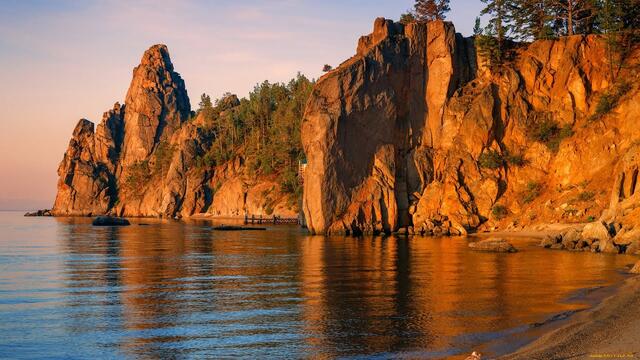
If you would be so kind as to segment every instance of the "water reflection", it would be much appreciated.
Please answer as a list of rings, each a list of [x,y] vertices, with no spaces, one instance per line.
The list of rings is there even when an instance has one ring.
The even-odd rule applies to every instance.
[[[62,254],[61,273],[62,302],[49,310],[62,313],[60,337],[80,344],[76,349],[61,353],[74,355],[98,354],[102,357],[170,358],[243,357],[330,358],[355,355],[378,355],[382,357],[444,357],[462,353],[559,312],[579,308],[585,304],[563,302],[576,289],[612,283],[621,277],[617,269],[630,262],[626,257],[547,251],[520,240],[521,252],[512,255],[468,252],[465,239],[403,238],[353,238],[309,236],[294,227],[276,227],[264,232],[214,232],[206,222],[183,223],[143,220],[150,224],[118,228],[93,228],[83,219],[56,219],[57,251]],[[38,343],[38,334],[31,334],[34,345]],[[506,351],[505,346],[485,351]]]

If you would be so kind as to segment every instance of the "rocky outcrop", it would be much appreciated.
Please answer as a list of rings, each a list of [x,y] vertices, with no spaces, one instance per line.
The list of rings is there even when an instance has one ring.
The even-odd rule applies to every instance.
[[[124,119],[126,136],[123,146],[121,162],[124,167],[147,159],[159,142],[169,140],[172,136],[190,116],[191,107],[184,82],[178,73],[174,71],[173,65],[170,59],[167,47],[163,45],[154,45],[145,52],[139,65],[133,70],[133,77],[125,101],[127,108]]]
[[[115,177],[104,162],[106,159],[102,158],[102,152],[96,152],[96,137],[94,131],[94,124],[86,119],[81,119],[73,131],[73,135],[63,159],[58,168],[59,179],[58,184],[58,191],[52,211],[53,215],[89,215],[106,213],[110,208],[115,200]],[[106,139],[101,137],[101,141]]]
[[[26,217],[33,217],[48,216],[52,216],[52,214],[50,210],[48,209],[43,209],[32,212],[28,212],[23,215]]]
[[[611,172],[617,169],[625,200],[635,193],[633,156],[619,164],[640,135],[633,125],[640,112],[637,80],[632,83],[610,112],[597,118],[593,117],[599,96],[615,87],[607,61],[605,43],[596,36],[571,36],[557,40],[539,41],[518,47],[515,58],[498,72],[490,71],[475,50],[474,40],[456,34],[452,24],[440,21],[404,25],[377,18],[372,34],[360,38],[356,55],[319,79],[307,104],[302,127],[302,140],[308,162],[305,178],[303,208],[309,229],[315,233],[389,233],[402,229],[406,233],[466,234],[470,232],[559,221],[578,222],[600,217],[612,185]],[[625,66],[619,78],[638,79],[633,66]],[[628,64],[638,63],[638,51],[634,48]],[[633,213],[622,201],[617,207]]]
[[[306,109],[302,127],[303,144],[308,162],[306,173],[303,208],[309,229],[315,232],[365,232],[390,231],[411,223],[408,210],[416,192],[420,192],[423,183],[431,182],[433,173],[431,155],[427,148],[418,146],[424,141],[432,145],[435,138],[439,144],[444,101],[459,84],[469,80],[473,75],[474,63],[464,68],[456,68],[455,64],[465,61],[452,57],[452,51],[468,60],[469,44],[456,36],[450,23],[434,22],[427,25],[414,23],[404,26],[386,19],[376,19],[373,34],[360,39],[357,55],[343,63],[340,67],[319,79]],[[426,81],[445,74],[449,77]],[[432,113],[427,112],[429,104],[433,109]]]
[[[197,165],[195,160],[210,148],[215,136],[203,116],[196,116],[192,112],[184,81],[174,69],[166,45],[154,45],[145,52],[140,63],[134,70],[124,105],[117,104],[104,115],[94,132],[94,124],[86,119],[80,119],[58,171],[59,176],[58,191],[52,213],[57,216],[70,215],[87,216],[105,214],[120,216],[185,217],[194,215],[241,216],[245,214],[296,217],[298,204],[280,192],[274,178],[249,176],[240,155],[227,164],[214,167]],[[220,100],[219,111],[229,111],[240,104],[235,94]],[[228,175],[231,167],[234,175]]]

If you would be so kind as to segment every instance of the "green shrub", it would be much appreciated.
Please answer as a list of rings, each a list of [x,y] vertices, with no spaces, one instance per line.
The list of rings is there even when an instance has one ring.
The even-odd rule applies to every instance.
[[[504,218],[508,215],[508,209],[503,205],[499,204],[495,204],[492,209],[492,214],[494,218],[498,220],[502,220]]]
[[[621,97],[623,96],[631,90],[631,83],[625,80],[622,80],[613,85],[612,89],[608,90],[601,94],[596,105],[595,113],[590,118],[590,120],[596,120],[607,114],[613,110],[618,103]]]
[[[154,153],[155,158],[154,167],[154,171],[156,174],[160,174],[164,176],[168,170],[172,160],[174,151],[174,147],[166,141],[162,141],[158,144]]]
[[[280,189],[283,193],[293,194],[297,193],[300,187],[300,183],[298,179],[297,172],[292,169],[287,169],[280,174],[279,178],[281,186]]]
[[[578,195],[577,200],[581,202],[585,202],[590,201],[594,199],[595,195],[593,192],[585,191],[583,191]]]
[[[595,221],[595,217],[593,216],[589,216],[587,219],[588,222],[592,222]]]
[[[498,169],[504,165],[504,160],[502,156],[498,151],[490,149],[486,151],[481,154],[478,160],[480,167],[484,168],[493,169]]]
[[[550,113],[532,112],[528,118],[526,124],[527,132],[527,136],[534,141],[540,142],[546,145],[548,149],[556,153],[563,139],[573,136],[573,131],[571,125],[567,124],[561,127],[557,122],[552,119]]]
[[[510,165],[518,167],[522,167],[522,166],[526,165],[527,161],[525,159],[523,154],[521,153],[517,154],[513,154],[509,151],[505,157],[506,162]]]
[[[542,190],[542,184],[538,182],[533,182],[533,181],[528,183],[526,189],[522,195],[522,198],[525,203],[529,203],[536,199],[540,194]]]
[[[131,191],[139,189],[151,179],[151,172],[148,161],[139,161],[129,166],[127,169],[128,176],[125,179],[125,185],[127,190]]]

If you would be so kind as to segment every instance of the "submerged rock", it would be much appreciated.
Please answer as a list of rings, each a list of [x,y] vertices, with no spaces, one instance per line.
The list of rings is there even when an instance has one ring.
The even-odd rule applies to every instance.
[[[468,246],[473,250],[478,251],[495,252],[512,253],[517,252],[517,249],[510,243],[507,240],[499,238],[489,238],[491,239],[482,240],[475,242],[471,242]]]
[[[92,225],[95,226],[127,226],[131,223],[127,220],[128,219],[109,216],[98,216],[93,220]]]

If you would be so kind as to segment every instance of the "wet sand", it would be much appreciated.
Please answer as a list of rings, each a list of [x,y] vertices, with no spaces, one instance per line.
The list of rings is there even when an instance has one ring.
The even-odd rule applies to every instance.
[[[625,281],[614,293],[592,309],[578,313],[570,318],[567,323],[544,335],[535,341],[513,353],[499,359],[526,359],[530,360],[577,359],[640,359],[640,276],[633,276]]]

